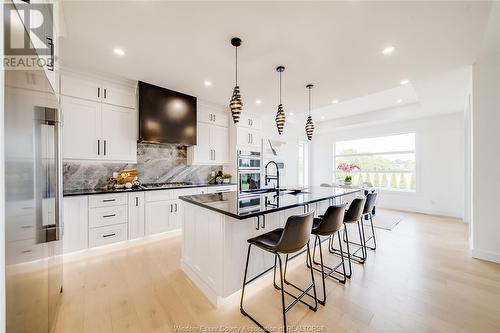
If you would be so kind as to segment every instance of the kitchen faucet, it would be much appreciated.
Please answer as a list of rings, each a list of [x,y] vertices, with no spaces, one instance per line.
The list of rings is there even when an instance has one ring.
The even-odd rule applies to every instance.
[[[269,182],[269,180],[276,180],[275,187],[275,188],[278,192],[280,188],[279,179],[279,169],[278,164],[274,161],[270,161],[266,164],[265,169],[265,185],[267,186]],[[268,167],[270,164],[274,164],[276,168],[276,175],[274,176],[268,174]]]

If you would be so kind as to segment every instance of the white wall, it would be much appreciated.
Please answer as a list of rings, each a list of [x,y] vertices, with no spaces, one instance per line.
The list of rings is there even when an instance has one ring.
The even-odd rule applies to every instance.
[[[269,138],[286,142],[286,148],[283,150],[286,170],[285,183],[279,185],[292,186],[297,185],[298,181],[298,145],[299,141],[307,141],[304,128],[301,124],[287,122],[282,135],[278,135],[277,128],[274,119],[274,115],[270,116],[262,116],[262,121],[263,125],[262,134],[263,139],[266,140]]]
[[[425,213],[459,217],[463,217],[463,177],[464,168],[463,147],[463,116],[460,112],[446,115],[381,124],[345,129],[336,129],[332,126],[332,131],[319,134],[313,140],[311,170],[312,184],[331,183],[334,171],[333,164],[333,145],[335,141],[368,137],[373,137],[412,132],[416,133],[417,192],[383,191],[380,196],[379,206],[384,207]]]
[[[500,37],[500,3],[496,2],[493,6],[485,37],[483,49],[472,70],[472,90],[473,94],[472,123],[472,154],[473,158],[472,169],[472,255],[477,258],[494,261],[500,263],[500,219],[496,211],[499,201],[498,194],[500,187],[500,178],[498,174],[500,167]]]

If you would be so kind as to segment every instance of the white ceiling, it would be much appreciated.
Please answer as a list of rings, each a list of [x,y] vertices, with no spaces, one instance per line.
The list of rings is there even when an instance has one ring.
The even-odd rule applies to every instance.
[[[287,66],[283,76],[284,104],[287,112],[295,112],[297,116],[307,110],[307,83],[313,83],[313,107],[316,115],[331,119],[392,107],[397,99],[403,99],[401,105],[415,103],[436,110],[451,109],[466,96],[459,96],[467,83],[467,77],[456,73],[476,60],[491,6],[490,2],[451,1],[447,2],[365,2],[357,1],[335,2],[162,2],[64,1],[62,6],[65,23],[65,34],[61,41],[61,59],[63,66],[90,70],[148,82],[190,94],[211,102],[227,106],[234,84],[234,50],[229,42],[232,36],[241,36],[243,43],[239,50],[239,76],[245,110],[267,114],[274,118],[278,96],[278,76],[274,68],[278,65]],[[394,45],[397,49],[390,57],[380,53],[388,45]],[[117,46],[126,51],[125,57],[117,57],[112,51]],[[412,83],[401,87],[398,82],[407,78]],[[210,80],[214,85],[205,88],[203,80]],[[331,106],[332,99],[339,99],[340,103]],[[446,99],[436,95],[441,91],[446,94]],[[263,100],[261,105],[255,105],[257,99]],[[454,88],[446,89],[444,85],[451,84]],[[456,83],[458,76],[465,79]]]

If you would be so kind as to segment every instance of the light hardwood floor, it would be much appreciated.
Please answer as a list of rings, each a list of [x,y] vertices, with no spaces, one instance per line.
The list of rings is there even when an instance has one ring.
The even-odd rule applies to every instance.
[[[472,259],[469,254],[467,239],[467,225],[455,219],[399,212],[404,219],[393,231],[377,230],[378,248],[376,252],[370,251],[368,260],[364,266],[355,265],[352,279],[344,285],[327,280],[328,302],[314,313],[299,303],[288,314],[288,323],[296,328],[332,332],[468,332],[483,333],[500,332],[500,265]],[[239,313],[239,293],[232,296],[229,302],[216,310],[180,269],[181,236],[139,243],[135,246],[67,263],[64,267],[64,292],[56,332],[173,332],[180,326],[186,332],[208,330],[237,332],[236,328],[255,329],[253,323]],[[246,294],[246,310],[269,327],[281,327],[280,293],[272,287],[272,278],[268,275],[250,285]],[[290,280],[305,284],[309,277],[303,259],[296,258],[289,271]]]

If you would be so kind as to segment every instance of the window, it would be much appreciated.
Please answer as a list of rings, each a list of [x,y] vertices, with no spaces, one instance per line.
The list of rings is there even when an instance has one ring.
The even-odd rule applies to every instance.
[[[334,164],[335,168],[334,175],[335,182],[339,183],[343,183],[347,173],[337,168],[342,163],[355,164],[361,169],[350,172],[353,184],[361,184],[364,182],[370,182],[374,186],[394,190],[416,191],[415,144],[415,133],[408,133],[406,134],[336,142],[334,146]]]
[[[308,144],[304,142],[299,142],[298,151],[298,185],[304,187],[308,186],[309,176],[308,178],[309,173],[308,166],[309,168],[308,146]]]

